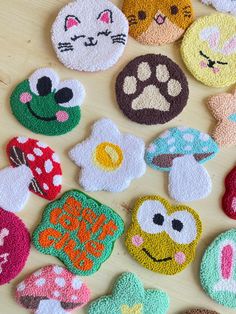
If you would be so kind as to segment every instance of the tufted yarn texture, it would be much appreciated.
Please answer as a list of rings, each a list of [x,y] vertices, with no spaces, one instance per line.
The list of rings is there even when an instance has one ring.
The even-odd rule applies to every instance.
[[[103,314],[107,313],[118,314],[155,314],[153,313],[163,314],[167,313],[169,306],[169,300],[168,295],[164,292],[160,290],[152,289],[144,289],[143,285],[139,279],[134,273],[126,272],[119,276],[113,288],[112,295],[104,296],[96,300],[91,303],[88,310],[88,314]]]
[[[33,242],[37,250],[44,254],[52,255],[59,258],[71,272],[78,275],[87,276],[96,272],[104,262],[108,259],[112,252],[116,240],[120,237],[124,230],[124,224],[119,215],[110,208],[102,204],[83,193],[77,190],[72,190],[67,192],[58,200],[49,204],[45,209],[43,215],[42,220],[36,229],[33,234]]]
[[[166,56],[158,54],[146,54],[138,57],[129,62],[117,77],[116,84],[116,98],[119,106],[123,113],[131,120],[138,123],[149,125],[166,123],[179,115],[187,104],[189,93],[188,82],[185,75],[178,65]]]
[[[222,13],[218,13],[207,16],[200,17],[189,27],[184,36],[181,47],[181,54],[187,68],[195,78],[207,86],[218,87],[224,87],[229,86],[236,82],[236,21],[235,17]]]
[[[29,255],[30,247],[30,236],[29,232],[24,224],[21,219],[14,214],[6,211],[0,207],[0,285],[8,283],[13,279],[21,272],[24,267]]]
[[[115,65],[123,54],[127,42],[128,34],[128,22],[124,15],[114,4],[107,0],[92,0],[86,1],[82,0],[78,0],[69,3],[60,11],[52,27],[52,43],[58,58],[68,68],[80,71],[92,72],[105,70]]]
[[[175,1],[171,0],[151,0],[147,1],[143,0],[124,0],[122,9],[129,22],[130,30],[129,34],[142,44],[151,45],[161,45],[174,42],[182,36],[194,19],[194,15],[192,3],[190,0]]]
[[[199,215],[191,208],[184,205],[173,206],[165,199],[156,195],[151,195],[140,198],[136,202],[132,214],[132,222],[126,234],[126,245],[129,252],[142,266],[154,272],[169,275],[174,275],[182,271],[194,260],[196,247],[200,239],[202,231],[202,224]]]

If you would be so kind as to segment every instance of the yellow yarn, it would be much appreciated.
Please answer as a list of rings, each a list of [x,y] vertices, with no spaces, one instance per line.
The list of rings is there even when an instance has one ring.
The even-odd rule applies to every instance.
[[[143,197],[137,200],[133,212],[132,219],[132,223],[126,235],[126,245],[130,254],[143,266],[148,269],[156,272],[168,275],[173,275],[183,270],[191,262],[192,262],[195,256],[195,250],[202,232],[202,224],[199,215],[191,208],[184,205],[173,206],[165,199],[159,196],[152,195]],[[197,230],[193,239],[190,243],[178,243],[172,239],[169,233],[171,224],[167,225],[166,229],[158,233],[154,233],[144,231],[139,219],[140,208],[148,201],[155,201],[159,204],[158,206],[163,207],[166,212],[167,217],[164,218],[168,221],[172,219],[172,224],[174,215],[184,213],[194,221],[194,227]],[[150,216],[150,212],[144,208],[144,223],[152,223],[153,216]],[[189,228],[187,232],[192,233],[192,226],[186,222],[183,228]],[[185,257],[181,263],[177,262],[176,256],[181,258],[181,256]]]
[[[108,142],[104,142],[98,145],[93,153],[93,160],[96,165],[106,171],[113,171],[119,168],[121,165],[123,161],[123,154],[122,150],[118,145]]]
[[[208,86],[217,87],[226,87],[236,82],[236,19],[232,16],[224,14],[215,14],[202,17],[192,24],[186,32],[182,43],[181,50],[182,57],[188,69],[196,79]]]

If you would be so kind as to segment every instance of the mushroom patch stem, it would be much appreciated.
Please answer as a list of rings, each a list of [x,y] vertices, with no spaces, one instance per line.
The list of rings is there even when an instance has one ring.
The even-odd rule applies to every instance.
[[[208,173],[204,167],[198,163],[193,155],[186,155],[174,159],[172,167],[169,174],[169,193],[174,200],[181,202],[188,202],[197,200],[205,198],[211,191],[212,185],[210,177]]]
[[[61,306],[61,302],[60,301],[48,299],[49,300],[44,300],[40,301],[39,306],[36,311],[35,314],[44,314],[48,313],[53,314],[68,314],[68,312],[64,310]]]
[[[23,164],[15,168],[9,167],[4,169],[0,171],[0,192],[1,190],[0,206],[6,210],[12,212],[17,212],[21,210],[26,202],[28,198],[29,194],[29,188],[31,181],[33,177],[32,171],[27,166]]]

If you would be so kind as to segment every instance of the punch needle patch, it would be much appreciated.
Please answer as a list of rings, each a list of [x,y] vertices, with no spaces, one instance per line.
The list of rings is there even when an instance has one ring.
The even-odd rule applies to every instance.
[[[127,42],[128,34],[128,21],[122,12],[112,2],[105,0],[92,0],[86,1],[82,0],[78,0],[68,3],[59,13],[52,27],[52,42],[57,55],[60,61],[67,67],[75,70],[92,72],[106,70],[118,62],[124,51]]]
[[[30,193],[31,192],[47,200],[53,200],[61,190],[62,178],[62,173],[59,156],[46,144],[37,140],[23,137],[15,137],[7,144],[7,153],[11,166],[0,170],[0,207],[8,211],[14,212],[18,212],[22,210],[29,197]]]
[[[225,178],[225,192],[222,199],[222,205],[223,209],[227,216],[228,216],[233,219],[236,219],[236,167],[234,167]]]
[[[212,187],[211,179],[206,169],[201,165],[214,157],[219,149],[215,141],[207,134],[195,129],[187,127],[175,127],[167,130],[152,142],[146,150],[145,159],[149,166],[156,170],[169,172],[169,183],[168,188],[170,196],[177,201],[182,202],[189,202],[205,198],[211,191]]]
[[[127,65],[118,76],[116,82],[116,97],[119,106],[125,115],[131,120],[141,124],[151,125],[156,124],[164,124],[179,115],[187,104],[189,93],[188,82],[185,75],[178,65],[166,56],[153,54],[147,54],[136,58]]]
[[[129,134],[122,134],[111,120],[107,119],[101,119],[93,125],[91,134],[89,138],[77,145],[70,151],[69,156],[81,169],[79,181],[80,185],[87,191],[99,191],[103,190],[113,192],[118,192],[122,191],[128,187],[133,179],[140,177],[146,172],[146,165],[144,159],[145,145],[143,141],[139,138]]]
[[[192,309],[194,310],[190,310],[185,313],[186,314],[221,314],[219,313],[218,312],[204,309]]]
[[[33,234],[33,241],[35,246],[40,252],[57,257],[64,263],[71,272],[78,275],[87,276],[93,274],[100,268],[101,264],[107,260],[111,254],[116,240],[120,237],[124,230],[124,224],[122,218],[110,208],[102,204],[79,191],[73,190],[64,194],[62,198],[49,204],[45,209],[41,222]]]
[[[24,267],[29,255],[30,247],[30,235],[26,227],[20,218],[15,215],[0,208],[0,285],[6,284],[16,277],[21,271]]]
[[[143,266],[151,271],[167,275],[174,275],[184,270],[194,259],[196,247],[200,239],[202,231],[202,224],[199,215],[191,208],[184,205],[173,206],[166,200],[158,196],[146,196],[137,200],[133,212],[132,219],[132,223],[126,235],[126,245],[130,254]]]
[[[173,1],[174,0],[152,0],[148,1],[144,0],[125,0],[122,9],[128,19],[130,28],[130,35],[142,44],[153,45],[160,45],[174,42],[182,36],[194,19],[194,15],[192,3],[190,0]]]
[[[194,77],[205,85],[215,87],[224,87],[229,86],[236,82],[236,19],[232,16],[218,13],[212,15],[201,17],[189,27],[183,39],[181,49],[182,57],[187,67]]]
[[[61,81],[54,70],[47,68],[37,69],[27,80],[25,80],[18,85],[13,92],[10,99],[12,112],[19,122],[28,129],[36,133],[53,136],[64,134],[72,130],[79,123],[81,115],[80,109],[85,97],[85,90],[82,84],[77,80],[71,80]]]
[[[208,106],[217,122],[215,129],[212,135],[220,147],[228,147],[236,144],[236,88],[233,93],[225,93],[219,94],[210,98],[208,102]]]
[[[77,276],[72,274],[66,269],[57,265],[49,265],[38,270],[18,284],[16,290],[16,300],[19,304],[33,313],[38,314],[63,314],[70,313],[76,309],[80,309],[87,304],[90,298],[90,291],[86,284]]]
[[[118,314],[152,314],[156,313],[161,314],[166,314],[168,310],[169,306],[169,300],[168,295],[164,292],[160,290],[150,289],[144,289],[143,285],[139,279],[135,274],[127,272],[119,276],[113,288],[112,295],[104,296],[96,300],[91,303],[88,310],[88,314],[103,314],[107,313]]]
[[[236,272],[235,267],[236,257],[236,229],[231,229],[219,235],[212,243],[207,249],[204,254],[201,264],[200,274],[200,278],[202,286],[207,294],[215,301],[223,306],[231,308],[236,309]]]
[[[230,13],[234,15],[236,15],[236,9],[235,0],[201,0],[201,2],[207,5],[211,5],[218,11],[226,13]]]

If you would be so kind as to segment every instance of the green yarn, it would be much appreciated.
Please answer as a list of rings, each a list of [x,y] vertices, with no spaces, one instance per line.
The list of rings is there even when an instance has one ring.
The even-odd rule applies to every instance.
[[[38,251],[42,253],[58,257],[67,267],[71,272],[78,275],[87,276],[92,274],[98,270],[103,262],[107,260],[111,254],[116,240],[120,237],[124,230],[124,225],[123,221],[118,214],[114,212],[111,208],[102,204],[83,193],[77,190],[72,190],[65,193],[61,199],[51,203],[45,208],[41,222],[33,234],[33,242]]]
[[[55,90],[47,95],[45,96],[39,96],[35,94],[30,90],[29,81],[25,80],[18,85],[13,92],[10,98],[11,109],[13,114],[16,118],[23,126],[27,128],[33,132],[38,134],[42,134],[52,136],[61,135],[66,133],[70,131],[79,123],[81,116],[81,111],[79,106],[73,107],[63,107],[57,104],[54,98]],[[41,117],[46,118],[56,117],[56,113],[62,111],[68,114],[69,117],[67,121],[61,122],[57,121],[56,119],[51,121],[46,121],[39,119],[32,114],[32,111],[37,115]],[[31,112],[27,104],[25,104],[20,101],[20,97],[24,93],[28,93],[32,96],[32,100],[30,102]]]
[[[155,314],[153,313],[163,314],[167,313],[169,306],[169,300],[168,296],[165,292],[158,290],[149,289],[145,290],[142,283],[136,275],[132,273],[128,272],[122,274],[118,279],[113,289],[112,295],[102,297],[92,302],[88,310],[88,314],[103,314],[107,313],[118,314],[126,314],[130,313],[145,314]]]
[[[202,286],[206,293],[214,300],[218,303],[230,308],[236,308],[236,276],[235,257],[236,233],[236,229],[232,229],[228,231],[219,235],[207,249],[204,254],[201,264],[200,273],[200,278]],[[224,261],[230,265],[232,265],[231,273],[228,279],[223,279],[221,267],[222,263],[222,257],[221,255],[223,246],[224,247],[228,245],[234,247],[234,253],[232,257],[232,261],[230,263],[230,259]],[[222,289],[216,289],[218,283]],[[230,292],[229,290],[235,290]],[[230,268],[228,265],[228,270]]]

